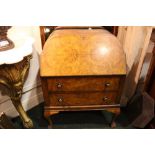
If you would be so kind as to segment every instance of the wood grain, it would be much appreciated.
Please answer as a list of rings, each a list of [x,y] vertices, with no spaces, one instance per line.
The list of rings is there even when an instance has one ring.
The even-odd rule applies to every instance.
[[[51,94],[50,96],[50,100],[51,106],[75,106],[96,105],[105,105],[116,104],[115,101],[117,93],[115,92],[106,93],[108,92],[101,93],[103,92],[98,92],[88,93],[82,92],[80,93],[59,93]]]
[[[88,29],[85,27],[72,27],[58,27],[52,33],[46,42],[42,53],[40,57],[40,71],[43,87],[43,91],[45,99],[44,109],[44,113],[45,117],[55,114],[61,111],[67,111],[90,110],[107,110],[111,112],[120,113],[120,105],[119,101],[123,86],[125,76],[126,72],[126,65],[124,52],[122,47],[116,37],[111,34],[107,31],[101,28],[96,28]]]
[[[92,29],[94,30],[88,29],[66,29],[62,30],[55,30],[50,36],[45,43],[43,51],[40,56],[40,63],[41,67],[40,72],[41,76],[66,76],[99,75],[118,75],[116,74],[122,75],[126,74],[126,68],[125,57],[123,49],[117,38],[113,35],[107,31],[103,29]]]
[[[108,77],[96,76],[94,77],[62,77],[48,78],[47,80],[48,86],[48,90],[51,91],[61,92],[64,91],[117,91],[119,88],[120,77],[119,76],[115,77]]]
[[[113,105],[109,106],[105,105],[101,105],[97,106],[98,105],[94,105],[90,106],[73,106],[69,107],[69,106],[66,108],[55,106],[57,107],[51,106],[53,107],[47,106],[49,107],[44,107],[44,115],[47,117],[51,116],[49,115],[53,115],[57,114],[62,111],[81,111],[96,110],[104,110],[114,113],[119,114],[120,112],[120,105]]]
[[[118,38],[122,44],[126,55],[127,71],[127,76],[125,81],[125,85],[123,91],[121,99],[121,102],[127,104],[127,103],[135,93],[140,75],[144,59],[148,46],[150,39],[150,38],[152,31],[152,27],[150,26],[126,26],[128,27],[121,26],[123,27],[119,27]]]

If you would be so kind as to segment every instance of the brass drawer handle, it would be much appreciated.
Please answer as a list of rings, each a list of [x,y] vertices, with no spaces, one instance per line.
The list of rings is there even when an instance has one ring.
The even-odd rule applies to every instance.
[[[105,103],[110,103],[111,102],[109,98],[108,97],[104,97],[103,100]]]
[[[105,87],[110,87],[112,85],[109,83],[105,83]]]
[[[62,103],[63,101],[62,97],[61,99],[60,97],[58,100],[59,103]]]
[[[57,83],[57,88],[62,88],[62,84],[61,83]]]

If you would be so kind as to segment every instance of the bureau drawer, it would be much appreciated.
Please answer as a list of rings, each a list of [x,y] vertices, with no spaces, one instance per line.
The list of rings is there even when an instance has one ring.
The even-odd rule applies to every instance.
[[[73,77],[63,77],[53,78],[54,77],[47,79],[48,89],[50,91],[84,91],[117,91],[119,88],[120,77]]]
[[[106,92],[104,93],[100,92],[90,93],[84,93],[80,92],[82,93],[55,93],[50,95],[50,106],[78,106],[95,105],[111,105],[115,104],[117,93],[115,92],[110,93]]]

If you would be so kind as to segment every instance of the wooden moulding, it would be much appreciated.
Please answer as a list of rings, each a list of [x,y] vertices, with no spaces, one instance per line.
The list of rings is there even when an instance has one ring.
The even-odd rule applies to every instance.
[[[53,110],[48,107],[47,109],[45,106],[44,114],[45,118],[49,118],[48,117],[59,113],[63,111],[80,111],[95,110],[105,110],[109,112],[114,113],[117,115],[121,114],[120,113],[120,109],[118,104],[118,107],[103,108],[99,107],[101,108],[94,108],[94,107],[87,109],[89,108],[82,108],[76,109],[78,108],[73,109],[73,108],[66,109],[64,108],[60,110],[61,109],[56,109],[54,110],[53,108]]]

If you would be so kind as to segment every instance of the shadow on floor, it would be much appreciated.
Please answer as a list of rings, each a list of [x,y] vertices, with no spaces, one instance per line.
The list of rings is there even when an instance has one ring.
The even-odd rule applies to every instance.
[[[51,117],[53,124],[53,129],[110,129],[110,127],[109,125],[113,116],[113,114],[109,112],[105,111],[80,111],[76,112],[61,112],[58,114],[51,116]],[[48,124],[46,120],[43,115],[43,103],[41,103],[41,104],[33,108],[27,112],[33,121],[35,130],[36,129],[46,129],[48,128]],[[125,114],[123,109],[122,108],[121,113],[117,118],[116,121],[118,130],[119,129],[128,129],[133,128],[133,127],[129,125],[128,120]],[[15,117],[17,118],[12,119],[13,122],[17,128],[22,129],[24,128],[22,124],[22,122],[19,117]]]

